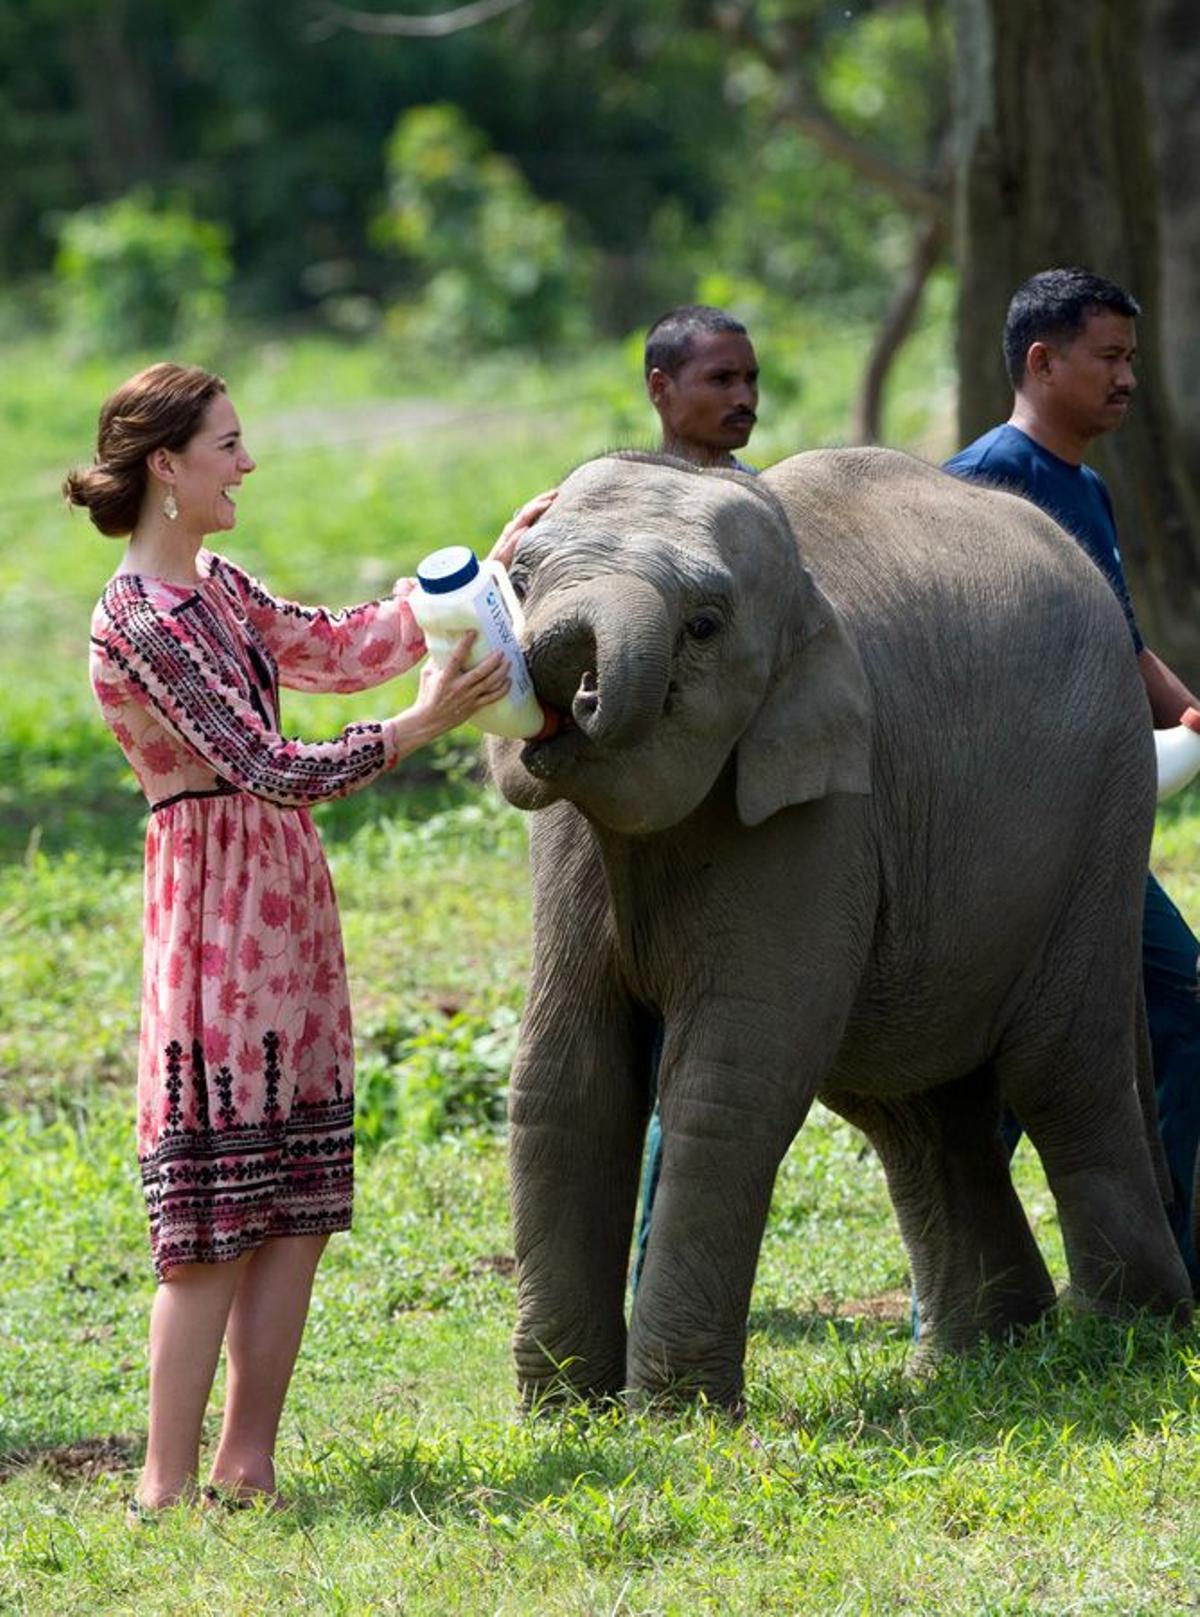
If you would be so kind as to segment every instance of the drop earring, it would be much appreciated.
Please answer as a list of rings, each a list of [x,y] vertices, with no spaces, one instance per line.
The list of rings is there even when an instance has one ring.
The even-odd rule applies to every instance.
[[[168,489],[162,505],[163,513],[168,520],[174,522],[179,516],[179,507],[173,489]]]

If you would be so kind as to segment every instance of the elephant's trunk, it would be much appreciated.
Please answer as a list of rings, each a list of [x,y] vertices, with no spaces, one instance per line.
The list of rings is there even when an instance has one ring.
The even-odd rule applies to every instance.
[[[667,697],[672,639],[664,603],[652,585],[625,577],[592,581],[554,599],[552,616],[532,616],[527,657],[538,696],[568,717],[591,742],[635,741],[662,712]]]

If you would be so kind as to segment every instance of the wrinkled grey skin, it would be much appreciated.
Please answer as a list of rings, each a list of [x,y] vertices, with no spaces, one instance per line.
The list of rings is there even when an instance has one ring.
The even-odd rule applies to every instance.
[[[575,727],[546,743],[492,742],[491,769],[506,797],[533,815],[534,963],[511,1095],[512,1196],[519,1275],[518,1379],[531,1397],[564,1375],[578,1391],[700,1389],[720,1403],[738,1403],[751,1287],[776,1169],[816,1097],[866,1131],[881,1157],[915,1277],[926,1347],[957,1349],[1040,1316],[1054,1291],[1015,1194],[996,1126],[1002,1095],[1013,1105],[1042,1157],[1058,1205],[1075,1295],[1103,1312],[1140,1307],[1186,1317],[1190,1287],[1167,1224],[1134,1073],[1148,1071],[1140,993],[1140,912],[1156,792],[1150,722],[1126,627],[1111,591],[1077,546],[1034,507],[885,450],[842,450],[798,455],[756,479],[648,457],[612,457],[581,467],[519,549],[512,575],[526,602],[529,662],[540,696],[572,715]],[[646,1264],[627,1333],[623,1307],[655,1018],[666,1024],[659,1077],[665,1148]]]

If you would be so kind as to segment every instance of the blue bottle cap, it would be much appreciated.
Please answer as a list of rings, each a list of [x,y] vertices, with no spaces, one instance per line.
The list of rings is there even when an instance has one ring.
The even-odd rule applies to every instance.
[[[417,566],[417,579],[422,589],[430,594],[449,593],[470,582],[480,571],[479,562],[472,549],[462,544],[443,548],[429,554]]]

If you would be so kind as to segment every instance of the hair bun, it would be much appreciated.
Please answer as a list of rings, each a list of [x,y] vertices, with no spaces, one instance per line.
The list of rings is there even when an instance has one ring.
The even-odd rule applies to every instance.
[[[71,469],[67,474],[61,488],[69,505],[87,508],[92,522],[100,532],[110,537],[124,537],[132,532],[137,520],[145,487],[145,467],[125,469],[115,468],[99,460],[92,467]]]

